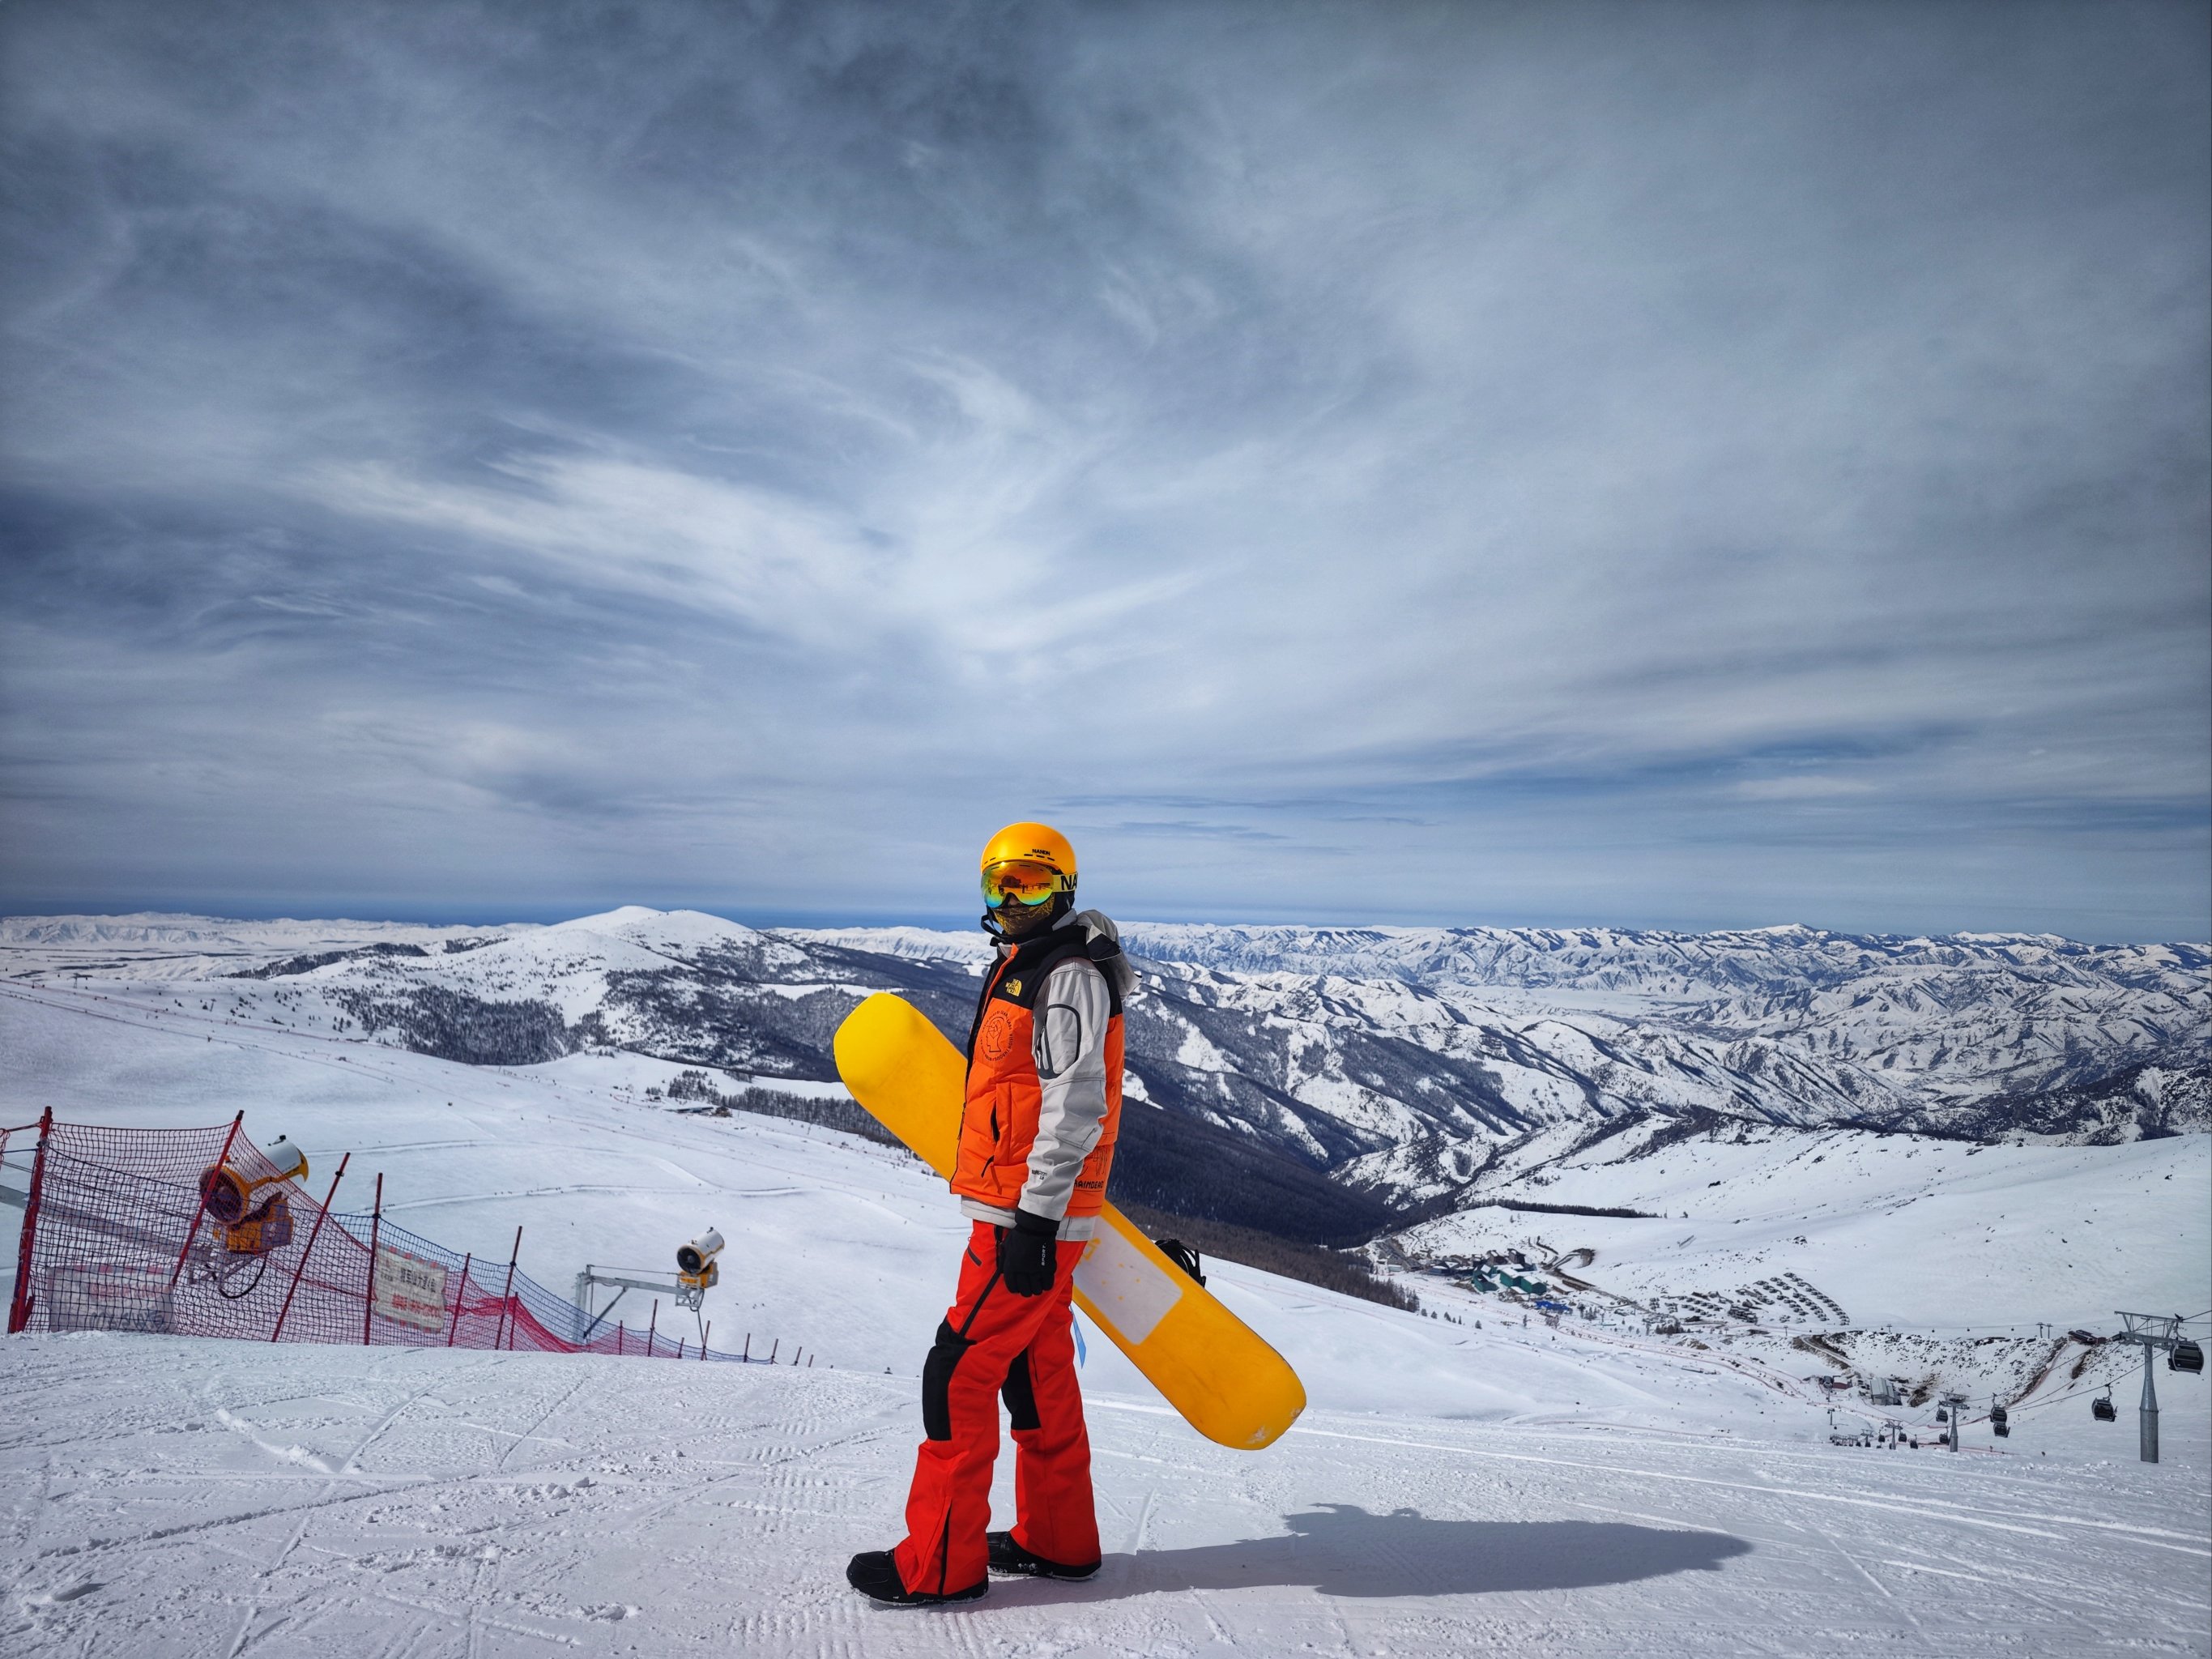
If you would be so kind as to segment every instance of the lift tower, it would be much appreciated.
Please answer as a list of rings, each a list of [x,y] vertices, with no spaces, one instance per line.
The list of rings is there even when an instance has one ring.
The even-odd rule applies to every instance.
[[[2124,1325],[2119,1339],[2139,1345],[2142,1352],[2143,1384],[2139,1411],[2139,1455],[2142,1462],[2160,1462],[2157,1401],[2154,1377],[2154,1359],[2158,1352],[2166,1352],[2175,1370],[2202,1371],[2202,1351],[2198,1345],[2182,1335],[2183,1319],[2179,1316],[2159,1316],[2121,1311],[2118,1315]]]
[[[1968,1403],[1968,1396],[1961,1392],[1950,1392],[1942,1395],[1942,1404],[1948,1408],[1948,1431],[1947,1443],[1949,1449],[1955,1453],[1961,1449],[1964,1407]]]

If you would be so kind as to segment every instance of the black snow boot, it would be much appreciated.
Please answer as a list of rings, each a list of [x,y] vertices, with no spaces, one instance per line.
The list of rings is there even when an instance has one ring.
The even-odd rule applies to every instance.
[[[950,1592],[910,1591],[904,1588],[890,1552],[868,1552],[857,1554],[849,1562],[847,1574],[849,1585],[878,1602],[897,1605],[930,1605],[963,1601],[981,1598],[988,1589],[988,1577],[969,1587]]]
[[[1051,1561],[1029,1552],[1015,1540],[1011,1530],[987,1534],[989,1571],[1007,1575],[1032,1576],[1073,1581],[1086,1580],[1097,1573],[1102,1563],[1095,1560],[1085,1565],[1067,1565]]]

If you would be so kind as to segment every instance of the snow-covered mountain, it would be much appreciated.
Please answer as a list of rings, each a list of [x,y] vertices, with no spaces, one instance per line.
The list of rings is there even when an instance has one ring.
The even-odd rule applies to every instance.
[[[1450,1206],[1480,1197],[1524,1151],[1704,1115],[1808,1131],[1846,1125],[2003,1139],[2109,1143],[2208,1127],[2212,949],[2195,945],[2100,946],[2027,935],[1869,939],[1795,927],[1700,935],[1626,931],[1243,927],[1138,924],[1126,929],[1147,982],[1127,1017],[1130,1093],[1156,1110],[1132,1114],[1116,1188],[1137,1200],[1320,1240],[1370,1233],[1412,1206]],[[0,973],[222,1012],[478,1064],[532,1064],[582,1051],[623,1051],[690,1063],[714,1073],[711,1089],[834,1084],[830,1035],[860,995],[891,988],[915,1000],[956,1041],[964,1036],[988,947],[981,936],[908,928],[763,932],[703,914],[630,908],[549,927],[434,928],[380,923],[240,922],[194,917],[40,918],[0,921]]]
[[[1837,1068],[1837,1078],[1758,1079],[1761,1097],[1809,1091],[1802,1103],[1818,1111],[1823,1091],[1855,1100],[1883,1097],[1932,1116],[1990,1097],[2089,1086],[2138,1065],[2203,1062],[2212,1024],[2212,946],[2182,944],[2098,945],[2039,934],[1853,937],[1796,926],[1698,934],[1632,930],[1257,927],[1136,923],[1127,930],[1132,949],[1153,958],[1245,975],[1396,981],[1474,1007],[1594,1013],[1735,1043],[1769,1039]],[[838,934],[851,945],[910,951],[915,930],[886,930],[885,935]],[[1866,1074],[1877,1089],[1841,1079],[1844,1071]]]
[[[1802,1127],[1849,1123],[1972,1137],[2106,1143],[2212,1127],[2212,949],[2201,945],[2093,945],[2040,934],[1857,938],[1796,926],[1706,934],[1621,930],[1256,927],[1135,923],[1124,929],[1128,946],[1157,967],[1152,1024],[1170,1028],[1142,1049],[1147,1084],[1200,1114],[1242,1120],[1326,1157],[1332,1127],[1356,1144],[1357,1176],[1404,1195],[1429,1196],[1475,1176],[1492,1150],[1543,1128],[1701,1111]],[[908,928],[816,933],[845,948],[920,961],[976,958],[981,940]]]
[[[1418,984],[1589,994],[1589,1006],[1735,1042],[1769,1038],[1817,1060],[1873,1075],[1927,1127],[1940,1127],[1946,1113],[1991,1097],[2093,1086],[2141,1064],[2203,1062],[2212,1008],[2212,951],[2199,945],[2093,945],[2044,935],[1962,935],[1942,938],[1861,938],[1789,927],[1701,935],[1601,930],[1567,933],[1535,930],[1433,930],[1399,935],[1381,950],[1344,942],[1344,955]],[[1216,953],[1194,939],[1146,946],[1188,961],[1249,956],[1254,942]],[[1294,962],[1311,948],[1294,945],[1283,954]]]

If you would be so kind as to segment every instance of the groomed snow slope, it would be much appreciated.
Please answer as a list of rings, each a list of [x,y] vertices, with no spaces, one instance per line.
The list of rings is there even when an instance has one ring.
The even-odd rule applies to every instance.
[[[1754,1438],[1486,1425],[1320,1411],[1262,1455],[1213,1448],[1146,1401],[1106,1394],[1091,1403],[1106,1565],[1086,1584],[1000,1581],[984,1602],[957,1611],[877,1609],[841,1583],[847,1553],[890,1542],[916,1429],[910,1377],[517,1355],[298,1348],[102,1335],[5,1343],[0,1376],[9,1402],[0,1480],[7,1543],[0,1642],[10,1653],[98,1656],[679,1655],[1052,1656],[1503,1655],[1530,1656],[2202,1653],[2206,1644],[2203,1434],[2192,1431],[2188,1462],[2156,1467],[1853,1451]]]
[[[1471,1208],[1411,1229],[1401,1239],[1413,1254],[1447,1257],[1523,1247],[1551,1255],[1589,1248],[1595,1260],[1572,1272],[1593,1285],[1648,1304],[1702,1291],[1741,1305],[1747,1288],[1789,1273],[1824,1294],[1850,1318],[1765,1305],[1759,1323],[1820,1331],[1851,1322],[1948,1335],[2034,1332],[2038,1322],[2110,1330],[2117,1308],[2194,1315],[2212,1304],[2212,1138],[2192,1134],[2105,1147],[1979,1146],[1911,1136],[1723,1123],[1715,1131],[1641,1152],[1649,1127],[1540,1165],[1534,1179],[1485,1179],[1478,1195],[1486,1200],[1637,1211],[1646,1219]]]
[[[1090,1585],[1003,1584],[972,1611],[879,1613],[842,1587],[845,1556],[890,1542],[918,1425],[915,1374],[948,1291],[959,1224],[939,1183],[909,1160],[865,1143],[753,1119],[679,1117],[637,1098],[676,1067],[607,1056],[486,1069],[133,998],[0,987],[0,1119],[210,1123],[242,1106],[255,1139],[289,1134],[316,1157],[319,1191],[341,1150],[356,1153],[340,1206],[364,1201],[374,1171],[405,1225],[496,1260],[520,1223],[526,1268],[556,1285],[584,1261],[653,1267],[705,1223],[730,1236],[725,1285],[708,1299],[718,1347],[744,1331],[816,1356],[814,1370],[244,1345],[102,1334],[0,1341],[0,1513],[6,1527],[0,1641],[10,1653],[317,1655],[707,1652],[1037,1655],[1334,1652],[1574,1654],[2207,1651],[2207,1386],[2165,1376],[2166,1462],[2135,1465],[2132,1423],[2094,1426],[2078,1403],[2022,1416],[2006,1456],[1832,1449],[1809,1387],[1749,1365],[1588,1334],[1509,1326],[1462,1300],[1439,1301],[1485,1327],[1413,1317],[1224,1265],[1214,1286],[1299,1367],[1315,1404],[1297,1430],[1265,1454],[1228,1453],[1194,1436],[1093,1331],[1087,1369],[1109,1564]]]

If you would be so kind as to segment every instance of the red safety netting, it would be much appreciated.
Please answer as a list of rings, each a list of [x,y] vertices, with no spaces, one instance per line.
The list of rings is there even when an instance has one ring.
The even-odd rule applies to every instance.
[[[194,1130],[135,1129],[55,1122],[0,1130],[0,1158],[15,1180],[30,1165],[9,1331],[125,1330],[251,1340],[598,1353],[672,1358],[742,1359],[689,1340],[599,1321],[505,1262],[477,1261],[397,1226],[381,1214],[331,1211],[232,1126]]]

